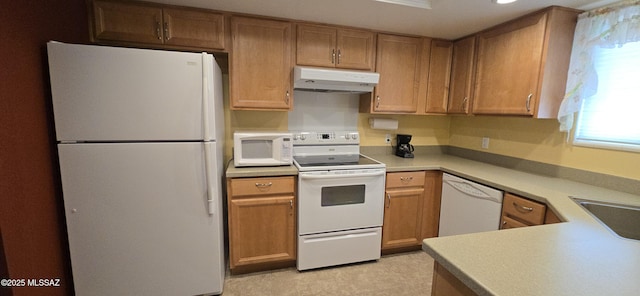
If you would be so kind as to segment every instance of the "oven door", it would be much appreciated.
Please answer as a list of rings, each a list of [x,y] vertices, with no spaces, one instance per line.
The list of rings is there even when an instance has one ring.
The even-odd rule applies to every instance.
[[[378,227],[382,225],[383,217],[385,169],[363,169],[359,170],[346,170],[303,172],[299,172],[299,205],[298,226],[300,235],[373,227]]]

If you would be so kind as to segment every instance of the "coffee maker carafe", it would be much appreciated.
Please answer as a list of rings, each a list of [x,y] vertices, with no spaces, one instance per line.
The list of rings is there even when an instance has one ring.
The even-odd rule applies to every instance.
[[[414,157],[413,150],[414,152],[414,147],[410,143],[412,136],[403,134],[398,134],[397,137],[397,144],[395,154],[400,157],[407,158],[412,158]]]

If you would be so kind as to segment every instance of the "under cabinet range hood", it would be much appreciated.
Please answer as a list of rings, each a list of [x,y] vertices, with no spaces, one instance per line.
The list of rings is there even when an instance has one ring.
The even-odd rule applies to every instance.
[[[323,92],[346,92],[359,93],[372,92],[374,87],[378,84],[380,74],[375,72],[330,69],[326,68],[306,67],[295,66],[294,69],[294,89],[299,90]]]

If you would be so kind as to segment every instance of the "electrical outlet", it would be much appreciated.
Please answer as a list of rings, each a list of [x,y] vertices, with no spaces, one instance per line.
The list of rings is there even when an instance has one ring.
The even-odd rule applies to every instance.
[[[385,139],[385,143],[389,144],[390,142],[391,144],[391,136],[390,134],[386,134]]]
[[[482,148],[485,149],[489,149],[489,140],[491,140],[487,137],[483,137],[482,140]]]

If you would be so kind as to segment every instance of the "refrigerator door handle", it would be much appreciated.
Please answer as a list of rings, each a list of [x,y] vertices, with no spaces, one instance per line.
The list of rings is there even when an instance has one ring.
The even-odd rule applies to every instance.
[[[211,156],[210,147],[215,143],[205,142],[204,145],[204,151],[205,173],[205,177],[207,197],[208,215],[214,215],[215,204],[213,198],[214,192],[214,188],[212,188],[213,183],[210,179],[212,169],[213,170],[211,162]]]
[[[212,77],[212,73],[209,72],[213,69],[207,64],[211,62],[207,53],[203,51],[202,56],[202,106],[203,110],[202,112],[203,120],[202,118],[203,130],[203,141],[211,141],[210,131],[209,112],[209,95],[210,97],[209,81]]]
[[[209,85],[209,80],[212,76],[211,69],[208,65],[209,60],[207,52],[202,52],[202,109],[203,107],[202,116],[204,148],[205,173],[207,196],[207,203],[209,216],[214,214],[215,204],[213,199],[214,191],[213,193],[212,183],[210,179],[211,173],[213,169],[210,161],[211,157],[210,147],[211,143],[209,120],[209,96],[210,92]]]

